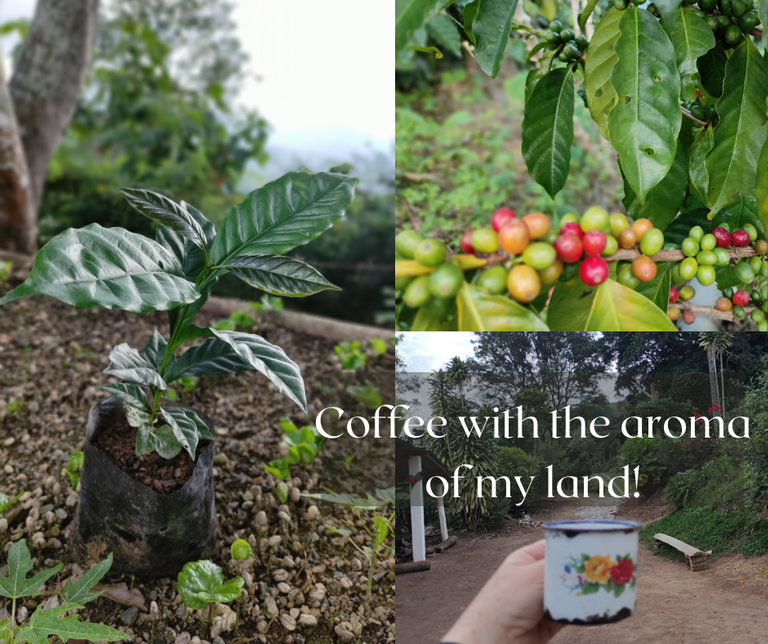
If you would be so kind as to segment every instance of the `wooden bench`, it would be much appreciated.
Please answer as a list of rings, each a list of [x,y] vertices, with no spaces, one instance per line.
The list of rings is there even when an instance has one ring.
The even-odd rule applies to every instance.
[[[706,557],[713,551],[702,551],[675,538],[662,533],[658,533],[654,535],[654,547],[659,548],[662,543],[672,546],[683,553],[689,563],[691,571],[698,571],[706,568]]]

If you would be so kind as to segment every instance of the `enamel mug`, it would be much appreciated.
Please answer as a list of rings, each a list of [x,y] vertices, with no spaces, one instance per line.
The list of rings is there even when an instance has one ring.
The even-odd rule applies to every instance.
[[[616,622],[632,615],[635,610],[638,539],[639,522],[590,520],[586,521],[565,521],[544,523],[546,542],[544,607],[548,615],[557,622],[578,625],[592,625]]]

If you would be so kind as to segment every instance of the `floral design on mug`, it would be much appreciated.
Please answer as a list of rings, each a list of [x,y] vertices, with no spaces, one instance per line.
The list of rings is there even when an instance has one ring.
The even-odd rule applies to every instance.
[[[564,566],[564,572],[559,577],[569,589],[576,592],[577,596],[597,593],[601,588],[612,593],[618,598],[624,591],[627,586],[634,588],[636,583],[635,574],[635,564],[630,555],[618,556],[613,560],[611,556],[582,554],[580,560],[573,559]]]

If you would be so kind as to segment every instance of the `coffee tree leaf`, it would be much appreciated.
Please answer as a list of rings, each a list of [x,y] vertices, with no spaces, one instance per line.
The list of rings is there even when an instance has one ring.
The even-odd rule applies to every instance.
[[[509,39],[513,17],[519,0],[478,0],[479,4],[472,23],[472,32],[475,39],[475,49],[474,54],[482,70],[494,79],[500,70],[500,64]]]
[[[688,150],[687,157],[688,157],[689,187],[690,192],[703,204],[707,203],[707,193],[709,182],[709,177],[705,160],[707,155],[711,150],[714,144],[714,132],[712,128],[707,127],[698,134]]]
[[[764,179],[768,176],[768,139],[763,145],[758,164],[757,176],[763,180],[758,180],[756,188],[756,205],[758,218],[762,226],[763,237],[768,237],[768,181]],[[764,2],[768,5],[768,0]]]
[[[574,89],[573,75],[570,66],[551,70],[536,85],[529,99],[525,104],[522,128],[522,153],[531,177],[544,188],[552,198],[563,188],[568,177],[570,162],[570,150],[573,140]]]
[[[552,331],[675,331],[676,327],[666,315],[666,305],[663,311],[643,295],[609,278],[602,284],[596,287],[588,287],[578,277],[568,282],[559,282],[556,286],[549,305],[548,322]]]
[[[614,47],[619,58],[611,72],[611,81],[619,98],[607,118],[611,144],[617,152],[623,173],[641,205],[645,203],[648,192],[666,176],[674,160],[682,116],[679,105],[680,77],[675,61],[675,53],[672,44],[651,13],[632,5],[625,12],[619,24],[621,34]]]
[[[644,204],[640,204],[629,183],[624,177],[624,188],[625,196],[622,202],[627,212],[635,221],[640,218],[648,218],[658,230],[664,231],[677,214],[679,209],[685,198],[689,180],[686,157],[681,145],[678,145],[673,163],[668,173],[654,188],[649,191]]]
[[[370,493],[365,497],[354,494],[338,493],[328,491],[323,493],[302,493],[303,497],[315,499],[346,506],[358,508],[358,509],[372,511],[386,505],[390,502],[388,499],[382,499],[371,495]]]
[[[209,377],[219,375],[226,375],[239,373],[251,369],[237,354],[232,347],[226,343],[215,338],[211,338],[187,350],[166,373],[167,382],[171,382],[185,376]]]
[[[585,7],[578,22],[581,32],[585,33],[586,29],[586,25],[592,13],[598,2],[598,0],[588,0]]]
[[[707,196],[712,217],[729,204],[737,193],[744,195],[753,194],[757,181],[757,163],[768,132],[766,124],[766,96],[768,92],[768,61],[762,57],[750,38],[746,38],[732,53],[727,61],[722,96],[715,106],[720,119],[718,127],[714,131],[714,146],[705,159],[709,180]]]
[[[170,459],[174,458],[181,452],[182,446],[172,429],[169,425],[163,425],[159,427],[151,428],[147,422],[137,427],[136,452],[137,456],[144,454],[150,454],[156,451],[163,459]]]
[[[405,49],[414,33],[423,26],[429,11],[435,4],[434,0],[396,0],[395,11],[395,53]]]
[[[89,570],[81,576],[77,581],[67,580],[66,584],[59,594],[64,603],[82,608],[87,603],[94,600],[100,596],[103,591],[93,591],[94,586],[101,580],[111,567],[114,556],[110,553],[106,559],[91,566]]]
[[[10,498],[4,493],[0,492],[0,516],[8,509],[11,507],[23,496],[24,492],[22,491],[12,498]]]
[[[233,601],[239,597],[244,581],[240,576],[224,582],[221,568],[209,560],[202,560],[185,564],[178,576],[178,589],[186,606],[194,610],[199,610],[215,602],[225,603]]]
[[[611,71],[618,60],[618,56],[615,51],[615,44],[621,34],[619,27],[619,23],[624,13],[612,7],[604,15],[597,26],[588,46],[584,74],[584,80],[588,106],[593,119],[598,126],[605,139],[609,139],[609,133],[607,123],[607,116],[616,103],[618,97],[611,81]]]
[[[33,565],[26,542],[23,538],[12,545],[8,554],[8,576],[0,575],[0,595],[11,599],[15,599],[38,594],[41,587],[62,568],[63,564],[42,571],[27,579],[27,575],[32,569]]]
[[[0,300],[1,305],[29,295],[44,294],[80,308],[102,307],[109,309],[122,309],[137,313],[171,309],[181,304],[189,304],[198,299],[200,294],[195,285],[184,278],[181,265],[176,257],[156,242],[121,228],[106,229],[94,223],[79,229],[69,229],[54,237],[38,252],[31,272],[27,280]]]
[[[676,217],[664,233],[665,241],[680,244],[689,234],[690,228],[697,226],[701,226],[705,233],[711,232],[715,227],[707,217],[708,209],[704,208],[697,209],[688,211]]]
[[[352,200],[357,179],[338,174],[294,172],[288,174],[250,193],[243,202],[234,207],[227,215],[211,246],[209,256],[213,265],[221,265],[236,257],[259,254],[282,254],[299,245],[308,243],[341,219]]]
[[[166,352],[167,343],[166,341],[156,328],[152,336],[145,346],[142,352],[144,358],[154,369],[160,369]]]
[[[121,191],[127,200],[136,210],[161,226],[178,234],[189,240],[195,245],[202,249],[207,249],[207,243],[205,235],[199,223],[185,208],[160,194],[148,190],[132,188],[126,188]]]
[[[430,19],[426,24],[426,28],[430,38],[446,51],[457,57],[461,57],[461,40],[455,23],[449,16],[443,13],[439,13]]]
[[[765,51],[768,51],[768,0],[759,0],[758,15],[762,28],[762,44]]]
[[[171,429],[174,435],[181,445],[189,454],[193,461],[196,459],[196,452],[198,444],[200,440],[213,440],[210,430],[204,421],[191,409],[175,407],[162,407],[161,413]]]
[[[755,195],[749,194],[745,196],[739,195],[727,206],[720,211],[712,220],[712,227],[727,225],[730,230],[743,229],[744,225],[748,223],[754,226],[759,231],[763,229],[763,224],[759,217],[757,201]]]
[[[472,44],[476,46],[476,40],[472,28],[473,23],[477,13],[478,8],[480,4],[480,0],[472,0],[464,6],[462,16],[464,30]]]
[[[338,291],[342,290],[328,281],[313,267],[301,261],[286,256],[276,255],[252,255],[250,256],[239,256],[228,261],[221,266],[251,286],[275,295],[290,297],[298,297],[310,295],[329,289]]]
[[[685,100],[694,100],[696,96],[696,83],[699,74],[696,63],[698,58],[702,56],[715,47],[716,40],[714,34],[705,21],[693,12],[680,7],[668,17],[663,19],[662,26],[672,42],[675,52],[675,57],[681,79],[681,98]]]
[[[128,635],[120,631],[99,623],[80,622],[77,615],[62,617],[65,613],[80,607],[71,603],[45,610],[38,609],[33,612],[28,624],[22,627],[18,632],[16,638],[17,643],[29,642],[31,644],[48,644],[50,636],[55,636],[64,642],[75,640],[100,641],[118,641],[131,639]]]
[[[654,4],[659,12],[663,20],[669,20],[682,4],[682,0],[657,0]]]
[[[104,390],[123,401],[126,406],[133,407],[141,410],[145,410],[149,404],[148,398],[144,390],[138,384],[122,383],[114,383],[101,386]]]
[[[458,322],[458,330],[463,331],[545,331],[549,330],[547,326],[535,312],[510,299],[500,295],[490,295],[484,290],[464,282],[457,296]]]
[[[148,362],[134,349],[125,342],[114,347],[110,353],[110,365],[103,373],[115,376],[129,383],[156,387],[163,391],[167,390],[167,384],[153,366]]]
[[[671,284],[672,268],[673,262],[657,262],[657,274],[653,279],[647,282],[640,282],[639,286],[634,290],[644,296],[654,303],[661,310],[666,311],[668,307]]]
[[[722,44],[718,42],[713,48],[697,59],[696,63],[703,87],[712,97],[717,98],[722,96],[725,73],[725,67],[727,60],[727,56]]]

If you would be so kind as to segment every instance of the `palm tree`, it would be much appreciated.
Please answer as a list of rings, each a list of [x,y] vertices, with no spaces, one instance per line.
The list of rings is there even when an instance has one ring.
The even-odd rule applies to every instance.
[[[446,371],[442,369],[431,373],[427,378],[429,390],[429,402],[433,416],[440,416],[447,419],[449,425],[446,429],[446,436],[445,443],[447,450],[448,464],[452,466],[452,460],[450,434],[450,425],[453,421],[453,416],[452,412],[455,407],[451,390],[452,383]]]
[[[732,345],[733,337],[733,333],[729,332],[699,332],[699,345],[707,350],[710,379],[711,395],[713,401],[713,405],[720,404],[720,415],[725,419],[725,391],[723,361],[723,355],[727,354]],[[718,359],[720,364],[720,381],[719,386],[717,377],[718,365]]]
[[[468,382],[471,378],[468,363],[459,357],[452,358],[447,367],[447,375],[452,384],[456,386],[459,397],[464,399],[464,384]]]

